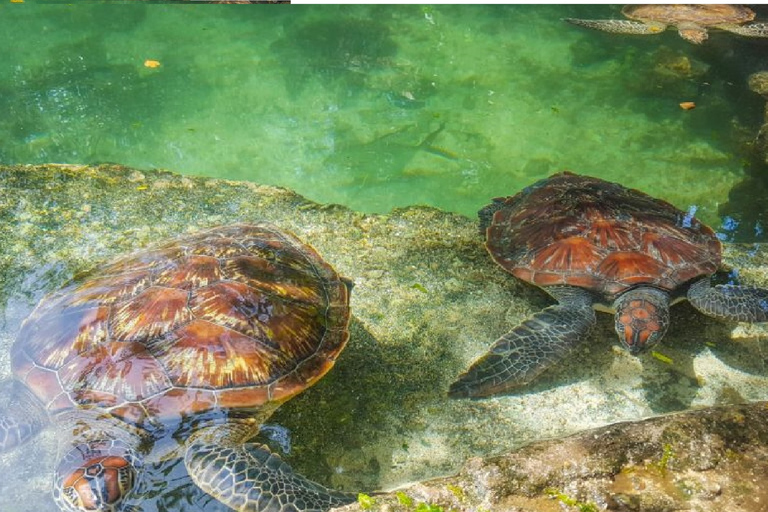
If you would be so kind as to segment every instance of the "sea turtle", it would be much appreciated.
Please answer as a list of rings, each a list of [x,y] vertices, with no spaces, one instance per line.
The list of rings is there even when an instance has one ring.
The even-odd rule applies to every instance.
[[[721,244],[713,230],[688,213],[639,191],[600,179],[563,172],[542,180],[513,196],[495,199],[479,212],[481,232],[486,235],[486,248],[496,263],[518,278],[541,287],[559,302],[530,317],[496,341],[490,349],[451,385],[449,394],[454,397],[480,397],[504,392],[526,384],[561,359],[586,338],[596,322],[594,309],[615,313],[615,328],[621,343],[634,355],[655,346],[665,334],[669,321],[669,305],[685,299],[704,314],[722,319],[751,322],[768,322],[768,290],[754,287],[727,285],[710,286],[710,278],[721,265]]]
[[[235,511],[319,512],[355,500],[352,495],[328,489],[292,472],[288,465],[262,445],[249,442],[266,418],[282,403],[313,384],[331,368],[348,339],[350,281],[341,277],[311,248],[292,235],[266,223],[232,225],[198,232],[105,264],[42,300],[23,324],[12,348],[12,400],[0,413],[0,452],[29,440],[50,422],[55,426],[61,452],[54,480],[54,499],[63,511],[122,511],[137,483],[145,455],[164,444],[174,447],[166,453],[182,458],[195,485]]]
[[[746,6],[723,4],[649,4],[647,5],[627,5],[622,10],[622,14],[633,21],[612,19],[608,20],[589,20],[569,18],[564,19],[573,24],[614,33],[637,34],[645,35],[663,32],[669,26],[676,27],[681,37],[694,44],[702,44],[708,37],[708,28],[720,29],[749,37],[768,37],[768,22],[744,24],[754,19],[755,13]]]

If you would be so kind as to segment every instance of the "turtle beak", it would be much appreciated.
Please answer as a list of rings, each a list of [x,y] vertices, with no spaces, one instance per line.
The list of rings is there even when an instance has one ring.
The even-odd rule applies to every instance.
[[[639,355],[658,342],[653,339],[657,337],[654,332],[647,329],[643,330],[634,330],[630,327],[625,329],[623,333],[618,333],[622,343],[632,355]]]

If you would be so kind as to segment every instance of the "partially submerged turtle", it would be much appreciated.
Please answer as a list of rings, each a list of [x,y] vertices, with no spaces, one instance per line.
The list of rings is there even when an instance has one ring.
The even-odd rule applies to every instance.
[[[594,309],[615,313],[615,328],[621,343],[634,355],[655,346],[664,335],[669,323],[669,305],[686,299],[702,313],[721,319],[750,322],[768,322],[768,290],[754,287],[726,285],[711,286],[710,279],[721,265],[721,244],[712,229],[666,202],[611,182],[565,172],[542,180],[514,196],[498,198],[479,212],[481,230],[486,236],[486,247],[497,264],[518,278],[541,287],[559,302],[532,316],[497,340],[490,349],[450,386],[451,397],[480,397],[505,392],[529,383],[543,371],[563,358],[588,336],[596,323]]]
[[[63,453],[55,474],[54,498],[63,511],[121,511],[135,487],[145,455],[163,442],[175,446],[167,453],[183,457],[188,472],[195,484],[219,501],[237,511],[318,512],[353,501],[354,497],[322,486],[293,473],[289,466],[264,446],[248,442],[276,407],[319,380],[332,366],[348,339],[350,283],[335,272],[314,250],[290,234],[266,224],[228,226],[204,231],[116,260],[42,300],[23,325],[12,349],[12,401],[0,414],[0,452],[29,440],[47,424],[54,423]]]
[[[628,5],[623,8],[621,13],[630,20],[589,20],[569,18],[564,19],[573,24],[613,33],[636,34],[644,35],[661,33],[669,27],[676,27],[681,37],[694,44],[702,44],[708,37],[708,29],[712,28],[724,30],[748,37],[768,37],[768,23],[747,23],[754,19],[755,13],[746,6],[724,4],[650,4],[646,5]]]

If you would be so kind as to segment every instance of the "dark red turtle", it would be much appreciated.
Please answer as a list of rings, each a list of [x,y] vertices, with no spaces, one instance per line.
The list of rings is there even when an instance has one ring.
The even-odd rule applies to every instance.
[[[267,224],[227,226],[199,232],[123,258],[90,272],[88,276],[43,299],[25,322],[12,349],[13,398],[6,410],[0,410],[0,450],[7,450],[33,437],[45,424],[54,423],[64,454],[56,470],[54,493],[59,507],[67,511],[119,511],[140,477],[142,460],[161,438],[183,441],[180,454],[193,481],[208,494],[235,510],[268,510],[277,512],[320,511],[355,500],[353,496],[329,490],[298,475],[264,446],[248,443],[269,415],[282,403],[316,382],[331,368],[348,339],[350,285],[311,248],[292,235]]]
[[[486,236],[486,247],[494,260],[508,272],[547,291],[559,303],[544,309],[503,336],[451,386],[449,394],[454,397],[479,397],[504,392],[526,384],[561,359],[586,338],[595,323],[594,309],[615,313],[615,327],[621,343],[634,355],[657,344],[668,328],[670,304],[686,299],[702,313],[722,319],[751,322],[768,322],[768,290],[753,287],[724,285],[710,286],[710,278],[721,265],[721,245],[713,230],[692,216],[663,201],[618,184],[565,172],[537,182],[514,196],[498,198],[479,212],[481,232]]]

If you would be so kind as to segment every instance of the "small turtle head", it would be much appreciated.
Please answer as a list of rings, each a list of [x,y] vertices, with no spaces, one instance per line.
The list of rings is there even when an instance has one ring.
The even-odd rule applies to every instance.
[[[114,512],[122,510],[121,506],[124,499],[132,490],[136,481],[136,458],[133,451],[124,442],[113,440],[92,441],[75,446],[64,457],[57,468],[54,493],[56,502],[62,511],[71,512]]]
[[[627,291],[617,298],[614,303],[615,315],[615,328],[621,344],[633,354],[638,354],[656,345],[663,337],[669,325],[669,296],[664,291],[648,287],[642,287]]]

